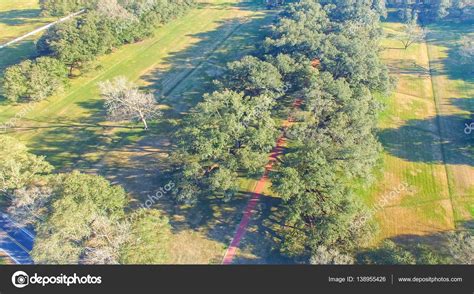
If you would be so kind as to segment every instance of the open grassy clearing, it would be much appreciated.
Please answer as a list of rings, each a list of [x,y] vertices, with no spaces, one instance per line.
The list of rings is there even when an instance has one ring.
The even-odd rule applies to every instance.
[[[66,171],[74,168],[87,172],[101,174],[124,186],[137,203],[146,200],[146,196],[153,193],[166,183],[161,172],[168,167],[167,159],[172,148],[169,139],[183,112],[196,103],[204,92],[208,90],[211,82],[221,71],[226,62],[234,60],[253,50],[261,37],[259,31],[270,23],[271,17],[257,5],[250,2],[226,1],[202,1],[185,16],[158,29],[154,37],[139,43],[125,46],[106,56],[101,57],[89,72],[73,80],[66,92],[36,104],[30,109],[26,104],[0,106],[0,122],[5,122],[21,114],[15,127],[7,132],[23,140],[35,154],[47,155],[47,160],[56,166],[58,171]],[[240,215],[239,207],[245,205],[245,194],[223,205],[222,200],[214,195],[197,209],[189,210],[174,206],[168,198],[160,200],[159,206],[167,212],[176,233],[173,238],[170,263],[200,263],[219,262]],[[122,75],[132,80],[137,81],[145,88],[155,91],[160,97],[164,111],[163,118],[154,124],[151,131],[145,133],[139,125],[110,123],[105,121],[101,100],[98,96],[97,82]],[[247,190],[248,181],[242,180],[243,190]]]
[[[469,117],[469,111],[473,112],[472,103],[474,88],[472,73],[456,63],[457,58],[454,53],[461,34],[469,33],[469,25],[458,24],[450,29],[433,26],[429,27],[428,43],[415,44],[406,50],[401,49],[401,43],[395,38],[403,32],[402,24],[388,21],[384,26],[387,37],[384,41],[383,58],[398,79],[398,84],[394,94],[387,102],[387,108],[380,120],[380,139],[384,148],[383,159],[383,172],[377,178],[375,185],[364,193],[370,205],[382,204],[383,208],[375,211],[381,228],[378,240],[387,238],[408,239],[414,236],[426,236],[453,229],[461,222],[471,220],[474,216],[474,167],[472,141],[463,131],[464,123]]]

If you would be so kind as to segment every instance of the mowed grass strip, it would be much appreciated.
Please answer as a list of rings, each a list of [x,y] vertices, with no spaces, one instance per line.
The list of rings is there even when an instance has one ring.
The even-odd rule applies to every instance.
[[[474,122],[474,71],[471,66],[462,63],[458,52],[460,38],[467,35],[474,36],[474,23],[444,23],[428,26],[428,54],[432,71],[433,91],[437,103],[439,116],[438,123],[444,142],[443,146],[452,199],[455,221],[461,225],[465,222],[474,219],[474,133],[468,134],[464,133],[465,125]]]
[[[366,195],[369,205],[382,205],[383,209],[375,208],[377,218],[380,224],[380,239],[403,235],[419,235],[441,230],[452,229],[454,225],[452,213],[452,209],[448,209],[441,220],[438,214],[433,214],[433,208],[439,206],[441,202],[449,202],[450,196],[445,168],[442,162],[442,151],[439,145],[434,144],[439,138],[435,121],[436,111],[429,72],[429,63],[426,44],[414,44],[406,50],[401,48],[401,44],[396,38],[403,30],[401,24],[395,23],[385,23],[384,27],[387,37],[382,44],[385,49],[382,56],[392,73],[396,75],[398,82],[395,92],[387,101],[386,109],[381,118],[379,136],[384,149],[383,156],[383,172],[378,177],[375,184],[367,191]],[[432,160],[438,160],[440,163],[433,163]]]
[[[383,209],[374,208],[382,230],[377,240],[408,235],[428,235],[455,228],[457,222],[472,219],[472,194],[474,182],[472,158],[467,155],[469,147],[458,123],[467,112],[455,106],[451,98],[472,97],[472,83],[447,75],[442,68],[446,63],[452,62],[455,56],[441,55],[434,59],[434,51],[445,52],[456,47],[456,42],[445,40],[444,47],[431,42],[414,44],[405,51],[397,39],[403,32],[402,24],[390,22],[383,25],[387,36],[383,43],[384,50],[382,57],[398,80],[396,91],[386,102],[386,110],[381,116],[379,137],[384,148],[383,157],[383,172],[378,175],[375,185],[366,191],[362,192],[369,205],[382,205]],[[439,31],[431,33],[442,39]],[[469,76],[468,72],[458,76]],[[458,128],[453,127],[452,122],[456,123]],[[448,113],[444,108],[453,111]],[[461,83],[463,87],[455,87]]]

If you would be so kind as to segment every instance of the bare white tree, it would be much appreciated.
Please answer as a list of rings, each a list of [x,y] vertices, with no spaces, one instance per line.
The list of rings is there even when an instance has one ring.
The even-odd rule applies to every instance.
[[[120,250],[125,243],[130,239],[130,223],[126,221],[121,222],[117,221],[113,221],[104,216],[97,216],[91,226],[92,233],[91,237],[87,242],[85,250],[85,254],[82,262],[86,264],[118,264],[120,260]]]
[[[11,218],[16,222],[22,225],[26,225],[34,223],[42,218],[47,212],[48,203],[53,193],[51,188],[47,187],[33,186],[32,187],[16,189],[13,193],[10,207],[7,210]]]
[[[133,121],[140,121],[144,124],[144,129],[148,130],[148,120],[156,118],[160,116],[160,112],[154,96],[152,93],[146,93],[139,90],[137,86],[130,82],[124,77],[117,77],[111,81],[106,81],[99,84],[100,91],[102,96],[105,100],[105,105],[108,115],[111,120],[118,121],[128,120]]]
[[[404,33],[400,38],[405,50],[411,46],[412,44],[423,41],[425,39],[426,35],[425,29],[418,25],[417,20],[417,16],[415,15],[412,19],[407,21],[404,26]]]
[[[460,48],[459,53],[461,57],[463,63],[469,64],[474,62],[474,40],[472,37],[468,36],[463,36],[461,39],[460,44]]]
[[[310,259],[310,264],[354,264],[354,260],[351,256],[341,253],[336,249],[332,249],[328,248],[325,246],[319,246],[316,251],[317,252],[314,252]]]
[[[453,233],[449,236],[448,243],[449,249],[454,260],[458,264],[474,264],[474,236],[468,231],[460,231]]]
[[[112,19],[123,21],[128,23],[130,22],[134,22],[138,21],[137,17],[130,12],[125,9],[117,0],[99,0],[96,4],[96,11],[99,12],[103,16]]]

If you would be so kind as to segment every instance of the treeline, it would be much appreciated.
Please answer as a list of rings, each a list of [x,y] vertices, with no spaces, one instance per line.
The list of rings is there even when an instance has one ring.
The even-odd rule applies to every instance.
[[[94,1],[42,1],[42,7],[48,11],[54,5],[73,3],[87,4],[90,8],[85,13],[65,22],[55,25],[46,32],[37,43],[37,50],[41,57],[36,60],[27,60],[6,69],[3,81],[3,92],[5,97],[11,101],[39,100],[49,96],[63,88],[66,84],[68,76],[72,76],[74,71],[83,71],[99,56],[110,52],[115,48],[128,43],[132,43],[151,36],[155,27],[181,15],[194,4],[191,0],[166,0],[162,1],[132,0],[123,1],[115,0],[96,0]],[[38,77],[41,77],[41,83],[37,84]],[[39,85],[49,85],[41,88]],[[34,87],[30,85],[38,85]]]
[[[472,0],[435,0],[421,4],[416,4],[409,2],[399,5],[397,4],[399,17],[403,20],[409,19],[412,14],[419,14],[421,22],[427,22],[443,20],[468,21],[472,21],[474,18],[474,4]]]
[[[378,57],[381,32],[378,19],[385,14],[383,4],[371,1],[349,1],[337,0],[317,2],[305,0],[289,6],[273,29],[272,34],[266,41],[266,51],[272,54],[287,53],[300,64],[312,64],[316,67],[306,79],[306,85],[297,95],[304,100],[300,121],[288,131],[293,143],[276,171],[272,176],[273,189],[284,199],[285,216],[282,233],[282,251],[292,256],[302,257],[314,263],[352,263],[357,250],[369,241],[376,230],[369,217],[368,209],[356,194],[353,189],[370,181],[374,167],[379,157],[380,146],[375,135],[377,117],[380,107],[374,94],[387,92],[390,85],[387,70]]]
[[[0,136],[0,195],[3,201],[8,200],[9,205],[8,210],[9,215],[17,224],[34,226],[36,234],[34,245],[31,255],[34,261],[41,264],[76,264],[80,263],[95,264],[152,264],[168,262],[168,242],[172,232],[167,218],[154,209],[142,209],[126,212],[129,201],[124,189],[117,185],[112,185],[101,176],[82,174],[78,172],[52,174],[53,167],[42,157],[29,153],[25,146],[12,137]]]
[[[89,7],[93,7],[97,0],[40,0],[39,3],[42,11],[42,15],[47,16],[63,16]]]
[[[256,54],[228,64],[224,77],[216,82],[217,90],[205,95],[204,101],[198,104],[185,119],[184,126],[177,134],[179,150],[175,155],[178,165],[175,177],[178,184],[175,196],[181,201],[195,203],[202,195],[215,194],[227,199],[235,194],[238,188],[237,177],[241,175],[249,176],[261,174],[280,131],[275,117],[284,105],[289,113],[293,99],[303,99],[303,109],[298,116],[300,121],[288,131],[291,141],[291,147],[272,177],[273,189],[285,200],[281,250],[289,255],[323,263],[351,263],[356,249],[367,241],[375,230],[367,218],[367,209],[353,191],[353,187],[367,181],[377,160],[380,147],[374,134],[379,104],[373,94],[387,92],[390,84],[387,70],[378,57],[378,43],[381,32],[378,19],[385,14],[384,4],[376,1],[324,1],[304,0],[288,6],[271,29],[270,34]],[[322,255],[330,257],[318,261]]]

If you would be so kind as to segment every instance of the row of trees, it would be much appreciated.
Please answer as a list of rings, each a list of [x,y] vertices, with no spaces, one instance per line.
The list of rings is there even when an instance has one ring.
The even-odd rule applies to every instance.
[[[83,71],[99,56],[111,52],[113,48],[128,43],[132,43],[150,36],[156,26],[166,22],[184,13],[192,5],[192,0],[173,0],[157,1],[135,0],[122,1],[114,0],[96,0],[88,2],[89,9],[86,13],[52,27],[43,35],[37,43],[37,50],[40,56],[46,56],[33,61],[27,60],[18,65],[14,65],[6,70],[3,81],[4,95],[11,101],[43,99],[62,89],[67,81],[64,69],[67,66],[69,76],[73,75],[74,71],[79,72]],[[45,1],[43,5],[56,3],[56,1]],[[82,5],[84,1],[70,1]],[[42,74],[47,70],[52,70],[51,74]],[[36,83],[39,75],[42,83]],[[58,1],[65,5],[70,2]]]
[[[236,178],[239,174],[250,175],[262,172],[279,132],[275,117],[285,106],[289,112],[293,98],[303,98],[304,104],[299,123],[287,132],[292,141],[292,147],[272,177],[274,190],[284,199],[285,214],[282,249],[287,254],[317,261],[320,251],[332,256],[328,263],[352,262],[355,249],[369,239],[375,228],[368,222],[358,226],[353,225],[367,218],[367,210],[352,190],[355,182],[365,182],[378,158],[379,145],[374,134],[377,113],[380,108],[372,93],[383,93],[389,90],[388,71],[378,58],[379,18],[386,11],[378,1],[327,1],[322,5],[312,0],[304,0],[288,6],[272,29],[262,48],[256,54],[228,64],[223,78],[216,82],[216,91],[205,95],[203,101],[197,105],[185,119],[183,128],[177,134],[178,151],[175,155],[177,166],[176,179],[178,183],[175,197],[180,201],[195,203],[201,196],[211,193],[231,198],[237,190]]]
[[[474,2],[471,0],[439,0],[425,6],[422,11],[425,19],[430,20],[436,20],[448,18],[461,20],[466,21],[474,19]]]
[[[98,0],[40,0],[39,3],[42,11],[42,15],[47,16],[63,16],[80,10],[93,5]]]
[[[474,17],[474,2],[471,0],[435,0],[420,4],[415,4],[409,1],[398,8],[399,17],[404,21],[409,20],[414,13],[419,13],[422,21],[425,22],[437,21],[445,19],[460,21],[471,21]]]
[[[29,153],[23,144],[8,136],[0,136],[0,175],[2,187],[2,197],[8,197],[11,202],[8,212],[15,221],[24,225],[33,225],[37,234],[31,255],[35,262],[43,264],[75,264],[79,263],[106,264],[124,263],[129,264],[143,263],[148,264],[167,262],[168,243],[171,233],[167,218],[160,215],[158,211],[150,209],[141,209],[128,213],[124,212],[128,202],[127,196],[122,187],[112,185],[105,179],[99,176],[82,174],[78,172],[51,175],[52,167],[44,158]]]
[[[309,0],[304,0],[290,6],[272,30],[272,34],[265,43],[266,52],[275,55],[284,52],[299,64],[312,64],[315,68],[311,71],[301,71],[306,86],[294,94],[304,99],[303,110],[298,117],[300,121],[289,130],[288,134],[292,140],[292,148],[286,153],[276,171],[271,174],[273,188],[284,200],[285,216],[282,233],[282,251],[288,255],[303,258],[314,263],[352,263],[358,248],[368,242],[376,231],[375,225],[370,221],[367,208],[354,191],[354,186],[369,182],[371,173],[377,161],[380,147],[375,134],[376,120],[380,106],[372,93],[387,93],[390,85],[387,70],[378,57],[380,30],[379,19],[385,13],[383,6],[371,1],[326,1],[322,4]]]

